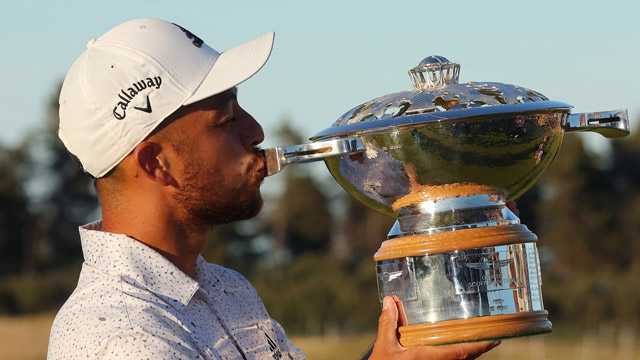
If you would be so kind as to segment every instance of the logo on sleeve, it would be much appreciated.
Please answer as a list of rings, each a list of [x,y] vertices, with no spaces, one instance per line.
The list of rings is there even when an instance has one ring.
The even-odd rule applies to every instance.
[[[118,96],[119,100],[113,108],[113,116],[119,120],[123,120],[126,116],[128,107],[131,101],[132,101],[144,90],[153,88],[158,89],[160,88],[162,81],[161,76],[143,79],[132,84],[131,87],[121,89],[117,96]],[[147,113],[151,113],[152,109],[148,93],[146,96],[146,106],[144,107],[134,106],[133,109]]]
[[[265,336],[266,336],[269,347],[270,351],[271,349],[272,355],[274,360],[278,360],[282,359],[282,354],[276,343],[272,340],[270,336],[265,332]]]

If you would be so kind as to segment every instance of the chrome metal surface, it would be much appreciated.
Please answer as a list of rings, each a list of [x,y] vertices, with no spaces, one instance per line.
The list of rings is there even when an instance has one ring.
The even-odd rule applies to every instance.
[[[388,295],[396,295],[403,303],[409,325],[470,318],[476,317],[542,310],[544,309],[541,293],[541,285],[538,255],[535,243],[524,243],[472,249],[381,261],[377,263],[377,270],[380,299]]]
[[[630,132],[629,125],[628,113],[626,109],[621,110],[605,111],[587,113],[583,113],[571,114],[565,126],[565,131],[569,132],[580,131],[592,131],[597,132],[608,138],[615,138],[627,136]]]
[[[263,149],[266,162],[267,177],[279,172],[287,165],[293,163],[299,163],[323,160],[329,157],[342,156],[361,152],[365,150],[363,143],[359,138],[355,137],[356,138],[337,139],[300,145],[282,146]]]
[[[512,104],[519,104],[550,100],[546,97],[535,91],[519,86],[493,82],[469,82],[465,84],[458,84],[460,65],[452,62],[441,56],[429,56],[421,61],[417,66],[409,71],[410,78],[414,86],[414,90],[394,93],[377,98],[358,106],[346,113],[335,122],[333,126],[341,126],[363,122],[367,122],[420,114],[484,107]],[[465,114],[459,114],[458,117],[469,117]]]
[[[485,186],[496,188],[490,195],[498,194],[503,201],[517,198],[533,185],[551,163],[558,151],[565,131],[596,131],[611,137],[623,136],[628,133],[628,118],[626,110],[570,115],[572,105],[550,100],[538,92],[520,86],[491,82],[473,82],[457,84],[460,66],[438,55],[424,59],[419,65],[409,71],[415,89],[382,96],[355,107],[337,120],[334,124],[311,137],[312,142],[358,136],[367,150],[362,153],[346,157],[329,157],[325,161],[334,178],[352,195],[370,207],[397,218],[401,216],[397,202],[406,197],[421,193],[426,195],[415,199],[416,203],[431,200],[429,193],[438,192],[443,187],[453,185]],[[450,198],[463,195],[452,192]]]
[[[312,136],[309,140],[316,141],[353,136],[363,134],[371,134],[388,132],[393,130],[414,128],[435,123],[479,121],[491,118],[516,114],[522,115],[533,114],[540,114],[554,112],[570,112],[572,106],[563,102],[546,100],[542,101],[492,106],[486,106],[461,109],[452,109],[447,111],[426,113],[419,113],[393,117],[381,116],[381,118],[374,121],[370,119],[366,121],[351,122],[332,126],[322,130]]]
[[[398,210],[398,218],[388,235],[388,239],[406,236],[429,234],[448,231],[469,229],[493,226],[519,224],[520,220],[512,211],[507,208],[503,199],[498,199],[486,194],[469,196],[461,196],[436,200],[429,200],[403,207]]]
[[[522,104],[526,103],[548,101],[544,95],[529,89],[513,85],[490,82],[470,82],[465,84],[455,84],[444,87],[438,87],[428,91],[424,90],[417,90],[394,93],[377,98],[356,107],[343,115],[335,122],[333,126],[342,126],[362,122],[367,122],[421,114],[436,113],[442,113],[455,110],[461,110],[504,105]],[[457,117],[466,117],[467,115],[462,112]]]
[[[328,158],[325,161],[330,172],[346,191],[368,206],[396,218],[401,216],[402,201],[414,196],[413,204],[465,195],[458,190],[477,191],[466,195],[486,194],[492,197],[496,206],[502,201],[515,199],[527,190],[542,174],[551,163],[559,148],[563,137],[563,127],[569,113],[569,108],[557,108],[540,112],[477,116],[471,121],[447,121],[424,124],[418,127],[398,128],[378,133],[358,133],[366,150],[361,153],[349,156]]]
[[[417,66],[409,71],[410,77],[416,90],[423,89],[432,89],[458,83],[460,65],[452,62],[441,56],[429,56],[421,61]]]

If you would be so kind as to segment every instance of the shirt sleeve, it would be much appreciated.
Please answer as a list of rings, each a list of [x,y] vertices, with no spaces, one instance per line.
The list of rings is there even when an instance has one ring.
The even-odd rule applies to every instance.
[[[161,359],[165,360],[202,359],[196,346],[192,343],[169,332],[149,334],[143,330],[132,330],[126,333],[114,334],[105,341],[101,350],[97,353],[95,358],[100,360],[123,359]]]
[[[289,355],[282,358],[288,360],[305,360],[306,356],[301,349],[297,347],[288,339],[282,326],[275,320],[271,319],[273,327],[279,342],[279,346],[282,350],[284,354]]]

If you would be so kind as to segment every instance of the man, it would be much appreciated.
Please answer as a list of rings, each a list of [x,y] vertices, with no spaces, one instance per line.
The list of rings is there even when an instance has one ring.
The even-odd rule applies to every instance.
[[[87,49],[71,67],[61,90],[59,137],[82,168],[94,178],[102,207],[103,220],[80,227],[80,232],[85,260],[77,288],[55,318],[50,338],[48,359],[301,359],[305,356],[287,339],[281,326],[270,318],[257,294],[245,278],[231,270],[207,263],[199,254],[205,245],[209,226],[254,217],[261,207],[260,185],[265,175],[264,159],[256,147],[263,139],[263,129],[238,103],[236,86],[258,71],[270,55],[274,34],[269,33],[221,54],[209,47],[199,38],[180,26],[155,19],[138,19],[121,24],[87,45]],[[391,298],[385,298],[378,337],[370,359],[449,358],[473,358],[495,346],[498,342],[483,342],[440,347],[404,349],[397,341],[398,307]]]

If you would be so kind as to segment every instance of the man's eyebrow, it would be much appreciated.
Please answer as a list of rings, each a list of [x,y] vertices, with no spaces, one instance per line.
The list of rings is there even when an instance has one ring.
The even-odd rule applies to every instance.
[[[232,88],[224,92],[224,96],[225,100],[237,98],[238,90],[237,86]]]
[[[219,101],[220,104],[224,104],[231,100],[237,99],[237,94],[238,90],[236,86],[232,88],[223,92],[220,97]]]
[[[225,106],[231,101],[237,99],[237,87],[233,87],[208,99],[207,102],[214,108],[219,108]]]

